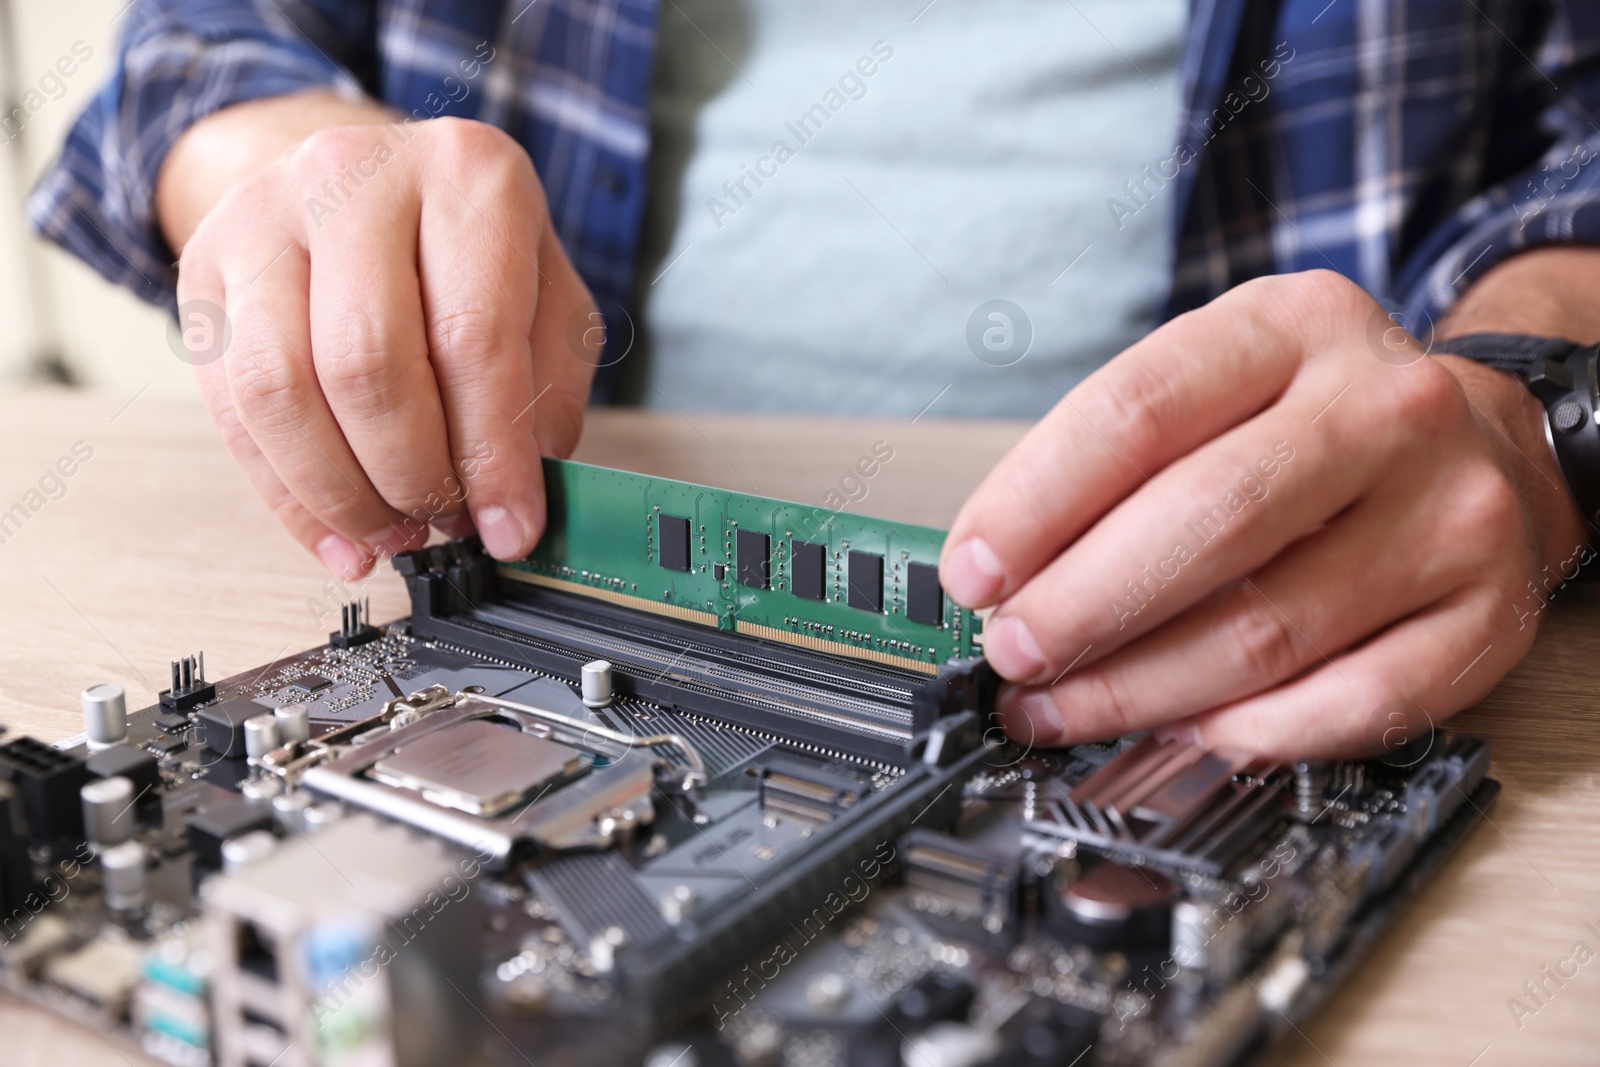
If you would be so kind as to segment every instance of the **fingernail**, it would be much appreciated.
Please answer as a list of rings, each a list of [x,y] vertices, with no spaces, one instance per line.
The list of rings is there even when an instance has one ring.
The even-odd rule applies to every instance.
[[[964,541],[952,551],[941,570],[941,578],[945,591],[956,602],[968,608],[983,607],[993,602],[998,596],[1004,584],[1003,568],[999,559],[982,538],[973,537]]]
[[[1203,738],[1198,727],[1193,719],[1186,719],[1156,727],[1151,731],[1158,741],[1175,741],[1179,743],[1193,745],[1203,745]]]
[[[524,552],[525,531],[520,522],[504,507],[492,505],[479,509],[473,516],[477,531],[487,551],[496,558],[506,560],[519,558]]]
[[[445,536],[452,539],[464,537],[473,532],[474,527],[471,515],[464,510],[453,514],[436,516],[431,523]]]
[[[990,622],[985,628],[984,647],[986,658],[1001,676],[1011,681],[1028,681],[1040,675],[1046,669],[1046,657],[1027,625],[1020,617],[1003,616]]]
[[[409,549],[416,538],[416,532],[425,532],[426,528],[422,527],[420,531],[390,526],[364,539],[368,560],[386,562],[396,555]]]
[[[316,544],[315,553],[327,569],[341,579],[351,579],[359,576],[364,572],[369,561],[368,555],[354,543],[337,534],[330,534]]]
[[[1023,744],[1051,744],[1065,732],[1065,722],[1049,690],[1040,688],[1007,687],[1000,695],[999,708],[1010,738]]]

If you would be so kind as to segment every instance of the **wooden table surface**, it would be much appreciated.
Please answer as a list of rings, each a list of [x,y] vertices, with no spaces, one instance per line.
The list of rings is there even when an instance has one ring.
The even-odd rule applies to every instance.
[[[22,503],[27,520],[0,527],[0,723],[50,741],[81,730],[76,694],[88,684],[110,680],[126,687],[132,708],[152,702],[172,657],[204,649],[210,674],[218,678],[325,641],[327,612],[342,594],[276,524],[230,463],[198,404],[126,396],[31,390],[0,395],[0,515]],[[1583,590],[1554,607],[1531,658],[1480,706],[1456,719],[1457,728],[1493,739],[1493,773],[1506,787],[1497,807],[1384,943],[1294,1045],[1285,1061],[1295,1066],[1600,1064],[1600,958],[1590,962],[1518,1021],[1507,1005],[1524,987],[1583,943],[1600,954],[1600,714],[1600,595]],[[1021,424],[790,419],[601,412],[592,416],[578,459],[820,504],[857,458],[884,440],[895,452],[852,510],[912,521],[948,525],[963,498],[1024,429]],[[0,995],[0,1064],[131,1064],[87,1027],[70,1024]],[[402,583],[389,571],[360,585],[380,620],[406,613]],[[59,482],[48,474],[75,449],[93,454]]]

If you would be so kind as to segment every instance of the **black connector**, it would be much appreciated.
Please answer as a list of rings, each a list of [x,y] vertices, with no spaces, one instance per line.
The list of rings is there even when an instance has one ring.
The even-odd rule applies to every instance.
[[[86,762],[89,773],[100,778],[125,777],[133,784],[137,803],[140,798],[156,800],[159,804],[159,797],[155,793],[161,782],[158,761],[151,753],[125,744],[119,744],[90,754]]]
[[[271,828],[273,821],[271,810],[254,802],[241,799],[211,807],[190,816],[186,821],[188,843],[195,853],[195,862],[199,867],[210,870],[219,870],[222,866],[222,847],[225,841],[251,831]]]
[[[345,649],[357,647],[382,637],[381,631],[370,623],[370,600],[364,601],[352,601],[341,605],[341,630],[329,634],[329,643],[334,647]]]
[[[13,783],[20,797],[30,837],[39,841],[81,838],[83,834],[82,808],[78,790],[91,778],[83,759],[23,735],[0,747],[0,777]]]
[[[205,678],[203,652],[171,663],[171,677],[170,688],[159,693],[159,702],[163,707],[180,711],[187,711],[216,697],[215,685],[207,682]]]

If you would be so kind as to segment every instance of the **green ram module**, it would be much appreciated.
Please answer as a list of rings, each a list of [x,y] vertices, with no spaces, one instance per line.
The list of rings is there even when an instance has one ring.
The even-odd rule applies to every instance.
[[[500,573],[509,578],[575,592],[732,631],[932,673],[946,660],[976,655],[980,618],[945,597],[936,570],[945,531],[567,461],[543,460],[549,508],[548,528],[537,549],[525,559],[500,565]]]

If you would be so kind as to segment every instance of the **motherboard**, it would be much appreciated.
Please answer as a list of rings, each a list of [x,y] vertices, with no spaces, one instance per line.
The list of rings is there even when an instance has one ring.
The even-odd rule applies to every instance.
[[[1486,741],[1430,731],[1368,762],[1282,762],[1142,734],[1048,752],[1010,742],[991,719],[997,681],[981,657],[981,619],[949,601],[937,581],[942,532],[700,486],[549,460],[549,531],[528,559],[499,564],[468,538],[395,557],[412,613],[381,625],[351,601],[326,644],[214,682],[200,653],[178,657],[156,705],[132,712],[113,683],[83,690],[84,733],[54,746],[21,736],[0,743],[0,981],[9,990],[173,1067],[409,1067],[634,1064],[662,1067],[996,1067],[1126,1065],[1217,1067],[1265,1062],[1333,990],[1495,800]]]

